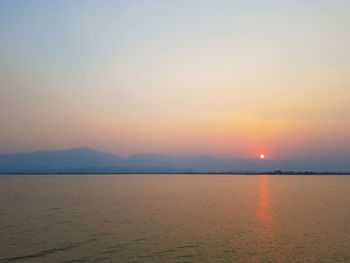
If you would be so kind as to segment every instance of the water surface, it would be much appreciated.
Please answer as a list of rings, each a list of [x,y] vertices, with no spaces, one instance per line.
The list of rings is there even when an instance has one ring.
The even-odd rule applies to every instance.
[[[195,175],[56,175],[52,176],[0,176],[0,262],[211,262],[350,262],[350,176],[307,176]]]

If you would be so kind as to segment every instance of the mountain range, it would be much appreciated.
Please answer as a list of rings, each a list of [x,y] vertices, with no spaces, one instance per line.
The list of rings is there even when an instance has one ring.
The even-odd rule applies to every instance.
[[[152,154],[135,154],[128,157],[121,157],[117,155],[97,151],[90,148],[83,147],[65,150],[51,151],[40,151],[28,153],[4,154],[0,155],[0,173],[4,174],[9,173],[106,173],[253,173],[279,170],[284,171],[302,171],[323,172],[350,172],[350,160],[336,161],[317,161],[289,160],[249,159],[227,158],[219,158],[205,155],[190,157],[175,157],[166,155]]]

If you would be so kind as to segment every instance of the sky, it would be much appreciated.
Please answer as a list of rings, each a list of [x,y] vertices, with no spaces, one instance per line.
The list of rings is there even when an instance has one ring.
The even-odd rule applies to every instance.
[[[311,0],[275,1],[271,0],[223,1],[192,1],[188,0],[166,1],[39,1],[1,0],[0,8],[0,153],[8,153],[63,149],[84,146],[125,156],[135,153],[159,153],[177,156],[212,155],[220,157],[257,158],[261,152],[271,159],[345,160],[350,158],[350,0]]]

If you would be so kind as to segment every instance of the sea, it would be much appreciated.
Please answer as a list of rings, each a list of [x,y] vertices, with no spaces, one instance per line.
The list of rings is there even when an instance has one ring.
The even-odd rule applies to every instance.
[[[350,176],[326,175],[190,175],[170,174],[144,175],[0,175],[0,262],[99,262],[138,263],[157,262],[161,263],[238,262],[350,262]]]

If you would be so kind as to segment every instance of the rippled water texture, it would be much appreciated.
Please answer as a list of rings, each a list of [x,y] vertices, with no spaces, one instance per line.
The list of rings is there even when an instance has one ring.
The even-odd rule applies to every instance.
[[[263,176],[235,175],[118,175],[62,176],[0,176],[0,262],[211,262],[350,262],[350,176]]]

